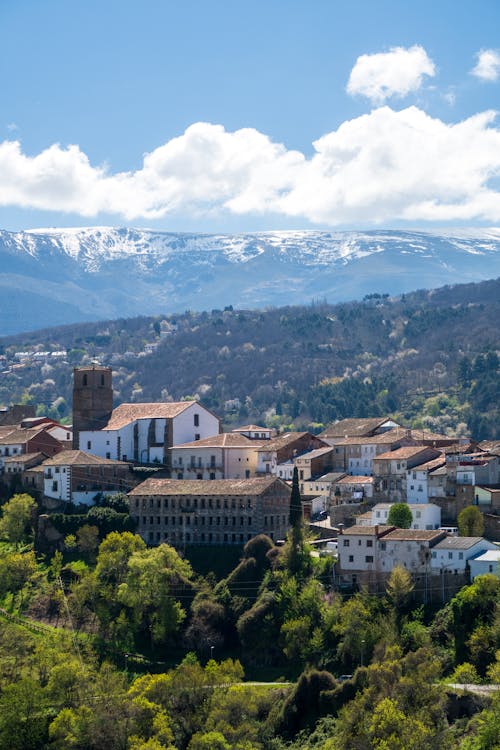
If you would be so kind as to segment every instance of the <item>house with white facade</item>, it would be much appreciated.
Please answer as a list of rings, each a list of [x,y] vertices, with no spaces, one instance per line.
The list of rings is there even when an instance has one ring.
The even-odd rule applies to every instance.
[[[441,508],[434,504],[407,504],[412,514],[412,521],[411,528],[415,530],[433,530],[440,529],[441,525]],[[387,524],[392,503],[377,503],[372,509],[356,518],[356,524],[368,525],[383,524]]]
[[[220,433],[211,437],[174,446],[170,449],[172,477],[179,479],[247,479],[256,475],[257,467],[257,449],[263,444],[264,440],[251,439],[238,432]]]
[[[378,498],[390,502],[407,502],[407,471],[424,462],[437,459],[441,455],[439,451],[429,446],[407,446],[381,453],[373,459],[373,474],[376,479]]]
[[[64,448],[57,439],[47,432],[46,425],[42,425],[32,428],[24,428],[13,426],[4,426],[0,427],[0,473],[4,469],[4,459],[10,457],[18,457],[30,453],[42,453],[46,456],[53,456]]]
[[[446,460],[444,454],[440,454],[437,458],[422,463],[407,470],[406,475],[406,492],[407,502],[414,504],[421,503],[423,504],[428,503],[431,497],[444,497],[446,494],[447,472],[446,467]]]
[[[430,530],[400,529],[396,528],[386,535],[379,545],[379,560],[381,572],[391,572],[394,567],[401,566],[413,573],[429,573],[431,569],[432,552],[446,536],[446,532],[440,529]]]
[[[291,460],[277,464],[275,475],[279,478],[285,481],[291,482],[293,478],[293,474],[295,466],[294,462]]]
[[[340,578],[347,582],[354,582],[365,579],[367,574],[375,579],[380,576],[387,575],[397,566],[401,566],[414,574],[431,573],[432,550],[446,537],[446,532],[439,530],[400,529],[393,526],[375,524],[371,526],[360,525],[341,530],[338,537],[339,572]]]
[[[37,452],[24,454],[3,458],[4,472],[5,475],[21,474],[27,470],[42,463],[42,462],[48,458],[43,453]]]
[[[407,446],[414,446],[418,443],[411,435],[410,431],[396,427],[380,434],[366,437],[349,437],[336,440],[334,448],[338,452],[344,450],[344,468],[349,474],[371,476],[373,472],[373,460],[381,454]],[[335,462],[335,469],[338,469],[338,462]]]
[[[107,423],[100,430],[84,430],[79,432],[79,447],[86,452],[113,460],[131,461],[142,464],[154,463],[169,466],[171,447],[213,436],[220,432],[220,420],[197,401],[185,401],[183,402],[122,404],[113,410]]]
[[[342,574],[347,573],[355,574],[368,571],[377,571],[379,567],[378,558],[378,542],[396,527],[379,524],[370,526],[355,526],[339,530],[338,541],[338,556],[339,568]]]
[[[71,427],[69,427],[47,417],[36,417],[32,418],[28,418],[23,420],[20,425],[21,428],[32,428],[39,427],[43,425],[46,431],[62,444],[61,445],[65,448],[71,448],[73,436]]]
[[[444,572],[463,573],[469,560],[476,557],[489,550],[498,550],[498,546],[482,537],[464,537],[446,536],[446,538],[440,541],[432,550],[431,566],[432,572],[437,574]]]
[[[488,550],[468,560],[470,571],[471,581],[479,575],[491,574],[500,575],[500,548],[497,546],[496,550]]]
[[[258,440],[270,440],[275,435],[275,431],[271,428],[268,428],[252,424],[249,424],[230,430],[234,433],[243,435],[249,439]]]
[[[44,461],[42,465],[43,469],[43,492],[44,498],[64,502],[82,503],[88,505],[93,503],[96,495],[100,493],[105,494],[127,493],[139,482],[131,472],[129,464],[88,454],[80,450],[64,450],[55,456]]]

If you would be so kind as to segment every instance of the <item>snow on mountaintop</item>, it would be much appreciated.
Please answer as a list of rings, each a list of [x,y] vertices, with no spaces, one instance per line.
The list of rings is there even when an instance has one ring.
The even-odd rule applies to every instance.
[[[86,228],[58,228],[36,229],[10,234],[13,242],[33,255],[34,241],[49,245],[83,265],[87,271],[98,271],[103,263],[126,258],[135,259],[143,270],[152,270],[158,265],[187,255],[192,263],[201,264],[212,263],[217,259],[232,263],[246,263],[266,253],[271,253],[281,261],[318,266],[344,263],[389,249],[407,250],[413,254],[433,253],[436,240],[446,241],[448,245],[469,253],[495,252],[500,249],[500,228],[437,230],[433,232],[384,230],[360,232],[333,232],[314,230],[302,231],[298,230],[233,234],[204,234],[160,232],[152,230],[128,228],[90,227]]]
[[[15,233],[0,230],[0,334],[77,321],[146,314],[161,314],[189,309],[202,310],[229,305],[254,308],[272,305],[303,304],[315,299],[334,301],[359,299],[372,292],[396,295],[414,290],[500,277],[500,228],[423,231],[387,230],[335,232],[317,230],[305,231],[296,230],[233,234],[178,233],[129,228],[88,227],[35,229]]]

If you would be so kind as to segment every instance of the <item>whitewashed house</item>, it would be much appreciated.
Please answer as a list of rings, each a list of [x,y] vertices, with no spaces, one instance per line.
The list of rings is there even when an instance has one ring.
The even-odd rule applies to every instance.
[[[352,581],[354,576],[363,578],[363,574],[390,574],[393,568],[399,565],[414,573],[425,573],[431,571],[432,550],[446,537],[446,532],[439,530],[398,529],[392,526],[374,524],[370,526],[356,526],[345,529],[338,536],[339,567],[341,576]]]
[[[492,574],[499,576],[500,572],[500,548],[497,547],[496,550],[488,550],[473,558],[470,558],[468,562],[470,569],[471,581],[479,575]]]
[[[218,434],[220,430],[220,420],[195,400],[184,402],[122,404],[113,410],[109,419],[101,430],[79,431],[79,443],[80,449],[104,458],[141,463],[156,463],[168,465],[170,458],[169,450],[172,446],[200,440]]]
[[[415,530],[435,530],[441,528],[441,509],[438,505],[427,503],[429,504],[407,504],[412,514],[412,521],[411,528]],[[392,503],[378,503],[372,509],[356,519],[356,524],[360,523],[366,525],[387,524]]]
[[[112,494],[129,492],[138,482],[131,473],[129,464],[92,455],[80,450],[65,450],[46,460],[41,465],[43,469],[43,492],[44,498],[64,502],[82,503],[88,505],[92,504],[97,494]]]
[[[446,462],[444,454],[434,459],[413,467],[406,472],[406,492],[407,502],[413,504],[424,504],[428,503],[431,497],[444,497],[446,493],[446,485],[447,477]]]
[[[243,435],[248,438],[254,440],[269,440],[275,435],[275,431],[271,428],[268,428],[252,424],[248,424],[237,428],[232,429],[232,433]]]
[[[469,560],[476,557],[489,550],[498,550],[498,546],[491,542],[481,537],[460,537],[448,536],[435,546],[432,552],[431,567],[433,573],[450,572],[463,573]]]

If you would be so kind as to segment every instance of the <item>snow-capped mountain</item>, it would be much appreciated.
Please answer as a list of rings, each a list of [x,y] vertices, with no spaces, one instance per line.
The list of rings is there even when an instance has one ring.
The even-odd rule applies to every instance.
[[[157,232],[148,230],[96,227],[73,229],[39,229],[16,233],[0,230],[0,335],[78,321],[167,313],[188,309],[212,309],[226,306],[247,307],[306,303],[313,299],[326,299],[332,302],[359,298],[372,291],[394,295],[420,288],[433,288],[448,284],[494,278],[500,275],[500,229],[466,229],[428,232],[404,231],[331,232],[323,231],[288,231],[217,235]]]

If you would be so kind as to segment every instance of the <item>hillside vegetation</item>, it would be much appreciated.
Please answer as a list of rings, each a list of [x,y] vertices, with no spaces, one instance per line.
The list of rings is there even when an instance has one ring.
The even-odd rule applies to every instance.
[[[458,696],[447,683],[475,683],[478,691],[500,681],[500,580],[494,575],[479,576],[447,602],[419,604],[424,584],[397,565],[378,597],[365,591],[339,592],[334,589],[330,559],[313,556],[299,514],[285,544],[279,547],[262,534],[247,542],[235,567],[223,577],[196,575],[188,559],[166,544],[148,548],[140,537],[129,532],[108,534],[99,545],[97,527],[87,526],[65,538],[63,551],[33,549],[35,503],[24,494],[3,505],[0,525],[0,750],[308,750],[494,750],[500,741],[499,694]],[[26,509],[26,527],[14,534],[9,520],[22,503]]]
[[[66,326],[0,339],[0,352],[12,363],[16,351],[66,349],[67,359],[5,370],[0,381],[0,403],[29,400],[58,417],[70,418],[72,367],[96,360],[114,367],[115,402],[199,398],[229,425],[252,420],[286,428],[289,424],[314,430],[337,418],[374,416],[390,413],[407,423],[435,430],[468,433],[483,439],[498,437],[499,407],[498,352],[500,348],[500,280],[416,292],[395,298],[374,294],[359,302],[273,308],[264,310],[217,310]],[[144,354],[145,344],[159,344],[151,354]]]

